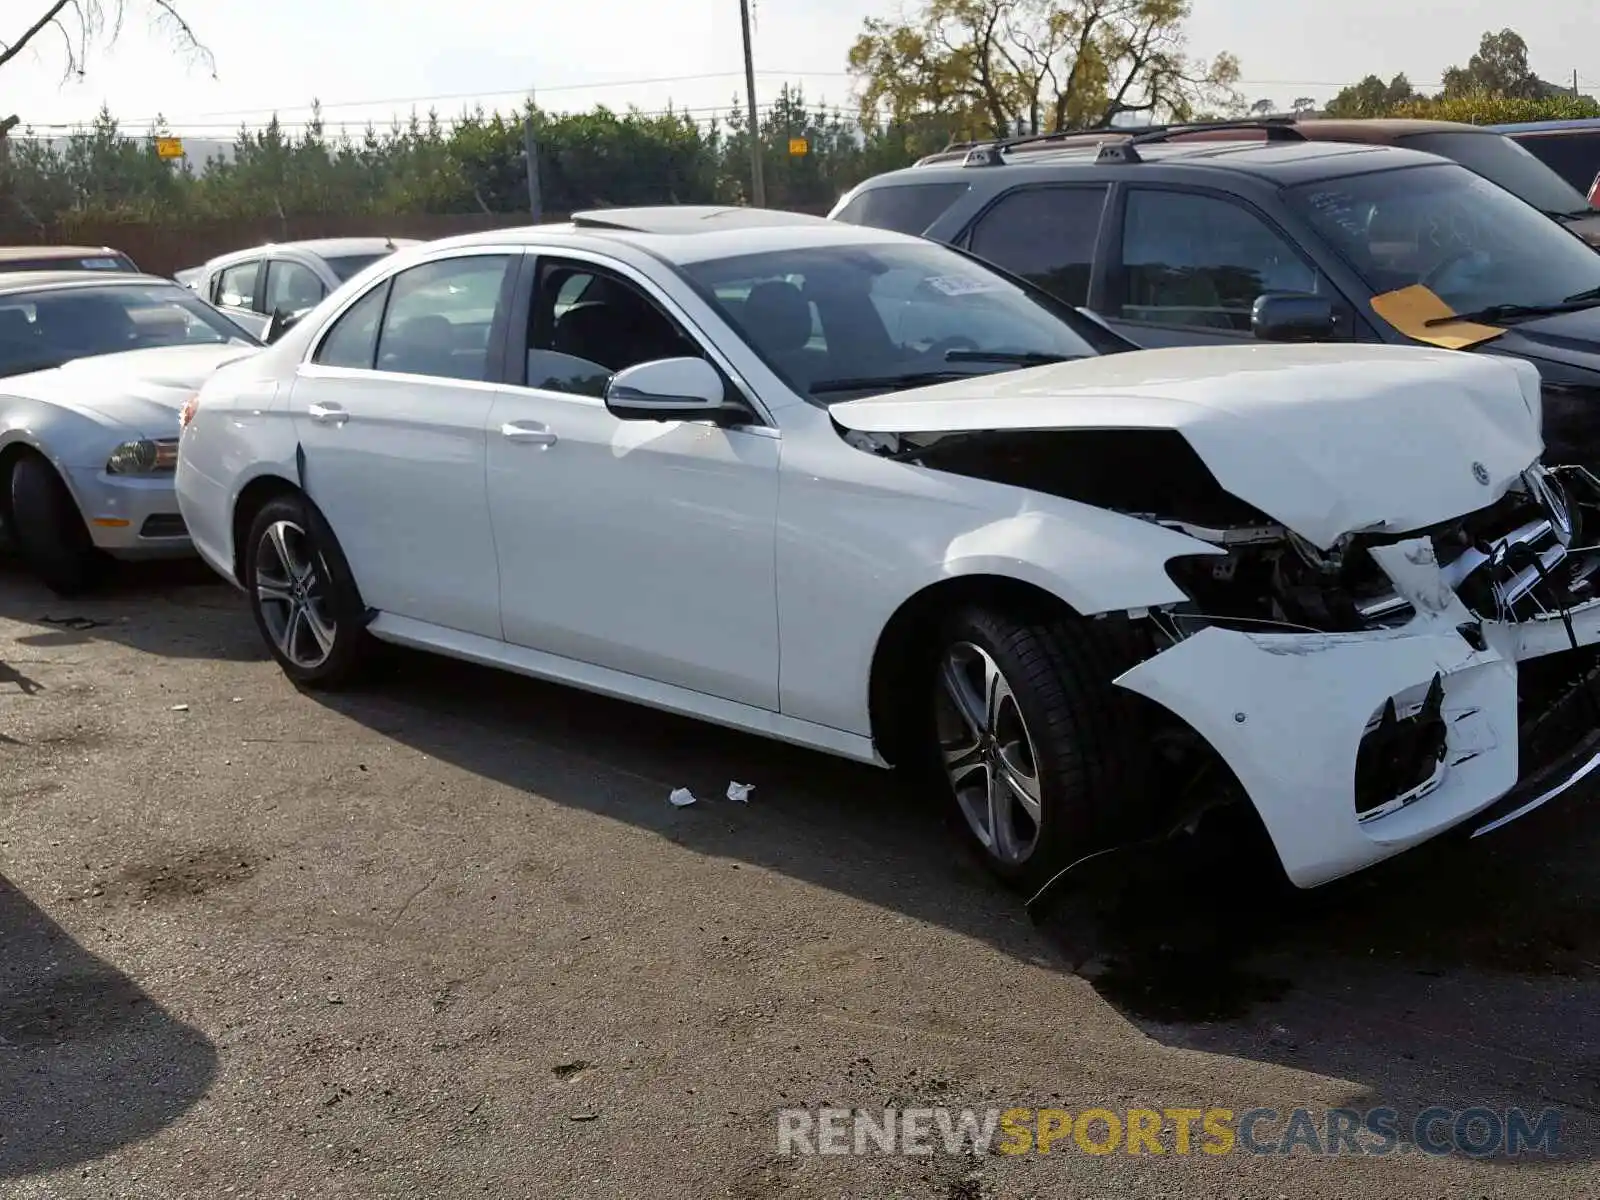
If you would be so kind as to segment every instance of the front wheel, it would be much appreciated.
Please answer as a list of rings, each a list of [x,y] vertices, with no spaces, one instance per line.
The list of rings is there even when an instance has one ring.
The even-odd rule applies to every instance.
[[[30,451],[14,463],[9,481],[12,536],[23,558],[34,574],[58,595],[69,596],[89,590],[103,578],[109,560],[94,545],[88,529],[67,486],[47,460]]]
[[[365,612],[353,576],[332,532],[304,497],[290,494],[267,502],[252,522],[245,553],[243,580],[257,625],[284,673],[296,683],[311,687],[332,688],[355,680],[365,662],[369,637],[365,629]]]
[[[1094,623],[1072,619],[1035,624],[980,607],[953,616],[939,639],[931,700],[938,762],[960,826],[995,874],[1030,892],[1082,857],[1114,842],[1137,822],[1145,800],[1146,779],[1139,743],[1140,716],[1135,697],[1110,682],[1131,664],[1127,647]]]

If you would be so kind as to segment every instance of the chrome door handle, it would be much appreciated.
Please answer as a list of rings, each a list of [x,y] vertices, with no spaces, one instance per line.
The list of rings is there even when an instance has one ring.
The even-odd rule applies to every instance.
[[[309,418],[319,423],[341,425],[348,421],[350,414],[340,406],[313,403],[308,406],[307,410]]]
[[[556,443],[557,437],[547,426],[537,423],[508,422],[501,425],[500,430],[502,436],[507,440],[520,443],[548,446]]]

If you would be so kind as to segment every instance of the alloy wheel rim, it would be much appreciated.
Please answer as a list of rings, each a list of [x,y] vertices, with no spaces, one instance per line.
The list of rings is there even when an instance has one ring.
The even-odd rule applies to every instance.
[[[269,635],[283,658],[303,669],[314,669],[326,662],[333,650],[337,635],[337,622],[329,615],[325,572],[306,532],[291,521],[275,521],[264,531],[257,548],[254,584],[257,602]]]
[[[1034,744],[1010,684],[992,656],[978,645],[963,641],[950,647],[940,663],[936,696],[936,725],[944,769],[964,819],[987,852],[1002,863],[1012,867],[1026,862],[1037,848],[1042,824],[1042,793]]]

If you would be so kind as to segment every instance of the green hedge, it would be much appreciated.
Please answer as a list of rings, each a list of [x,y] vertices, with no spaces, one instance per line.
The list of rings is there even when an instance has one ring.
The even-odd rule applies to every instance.
[[[1480,95],[1452,99],[1432,98],[1416,98],[1397,105],[1387,114],[1394,117],[1436,119],[1483,125],[1600,117],[1600,102],[1589,96],[1558,96],[1539,100]]]

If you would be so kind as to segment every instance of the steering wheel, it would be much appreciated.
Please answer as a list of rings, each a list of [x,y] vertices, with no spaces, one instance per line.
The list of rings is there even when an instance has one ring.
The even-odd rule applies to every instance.
[[[938,340],[929,346],[924,353],[928,356],[942,359],[946,353],[957,349],[975,350],[979,348],[977,342],[973,339],[964,335],[952,335]]]
[[[1436,281],[1446,274],[1448,270],[1460,262],[1480,256],[1480,251],[1470,247],[1463,247],[1449,253],[1418,282],[1433,291]]]

